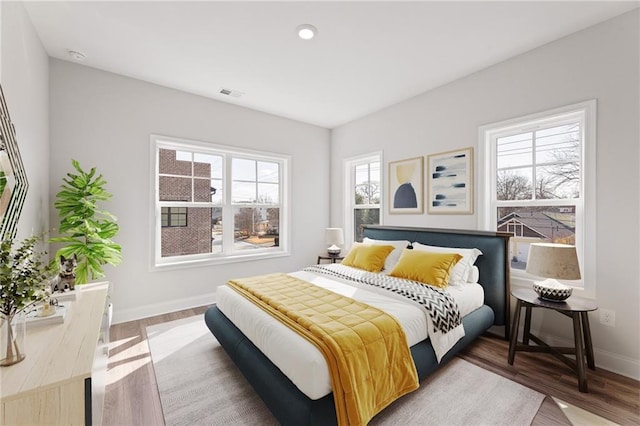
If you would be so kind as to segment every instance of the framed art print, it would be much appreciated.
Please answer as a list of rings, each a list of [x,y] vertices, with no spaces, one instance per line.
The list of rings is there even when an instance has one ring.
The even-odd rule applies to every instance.
[[[392,162],[389,163],[388,183],[389,193],[389,214],[406,214],[423,213],[423,157],[418,157],[409,159]]]
[[[464,149],[429,155],[427,156],[428,198],[428,214],[473,214],[473,147]]]

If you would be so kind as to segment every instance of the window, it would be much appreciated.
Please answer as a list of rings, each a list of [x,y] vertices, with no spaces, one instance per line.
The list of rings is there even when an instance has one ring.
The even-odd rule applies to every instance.
[[[154,203],[154,266],[184,264],[203,261],[220,262],[286,254],[287,228],[285,202],[287,198],[288,157],[274,154],[240,150],[222,146],[158,136],[152,136]]]
[[[512,274],[516,277],[527,277],[525,270],[530,243],[549,242],[576,245],[584,278],[587,261],[592,255],[595,235],[593,226],[595,207],[595,185],[586,177],[595,172],[595,100],[552,111],[506,122],[482,127],[480,136],[486,174],[483,178],[481,199],[485,203],[480,209],[482,228],[512,233],[510,252]],[[567,282],[579,287],[585,283]],[[590,240],[587,246],[584,239],[588,235]]]
[[[363,237],[363,225],[372,224],[380,224],[380,210],[382,189],[381,168],[381,154],[377,153],[361,157],[358,157],[345,161],[346,188],[345,193],[347,198],[345,203],[346,207],[345,232],[347,242],[362,241]]]
[[[161,227],[187,227],[187,208],[183,207],[161,207]]]

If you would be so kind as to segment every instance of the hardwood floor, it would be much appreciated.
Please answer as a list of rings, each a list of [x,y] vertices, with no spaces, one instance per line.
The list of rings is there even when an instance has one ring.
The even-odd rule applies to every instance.
[[[538,426],[571,424],[551,397],[557,398],[621,425],[640,425],[640,382],[604,370],[588,371],[589,393],[579,393],[576,376],[566,365],[548,354],[526,353],[517,352],[513,367],[507,363],[508,342],[493,336],[483,336],[460,354],[461,358],[543,393],[547,396],[532,424]],[[103,422],[104,426],[147,425],[163,425],[164,421],[146,336],[146,326],[202,314],[207,307],[201,307],[111,326],[109,365]]]

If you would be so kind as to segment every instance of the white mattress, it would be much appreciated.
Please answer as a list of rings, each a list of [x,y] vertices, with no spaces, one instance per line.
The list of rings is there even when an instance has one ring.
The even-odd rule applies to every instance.
[[[226,285],[218,288],[216,298],[217,307],[310,399],[319,399],[332,391],[331,383],[327,364],[321,352],[312,344]],[[374,306],[397,318],[405,332],[410,347],[428,337],[427,315],[424,309],[396,294],[368,286],[348,284],[342,282],[337,278],[329,278],[304,271],[289,274],[330,290]],[[463,316],[481,306],[484,300],[483,288],[477,284],[468,284],[463,286],[451,286],[447,290],[455,299]]]

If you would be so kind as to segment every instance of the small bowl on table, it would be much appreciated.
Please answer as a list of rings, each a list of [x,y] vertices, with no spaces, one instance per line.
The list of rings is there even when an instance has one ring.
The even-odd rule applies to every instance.
[[[533,290],[537,293],[539,298],[546,301],[559,302],[563,302],[571,296],[572,292],[572,287],[567,286],[562,284],[558,282],[549,282],[548,280],[541,282],[533,282]]]

